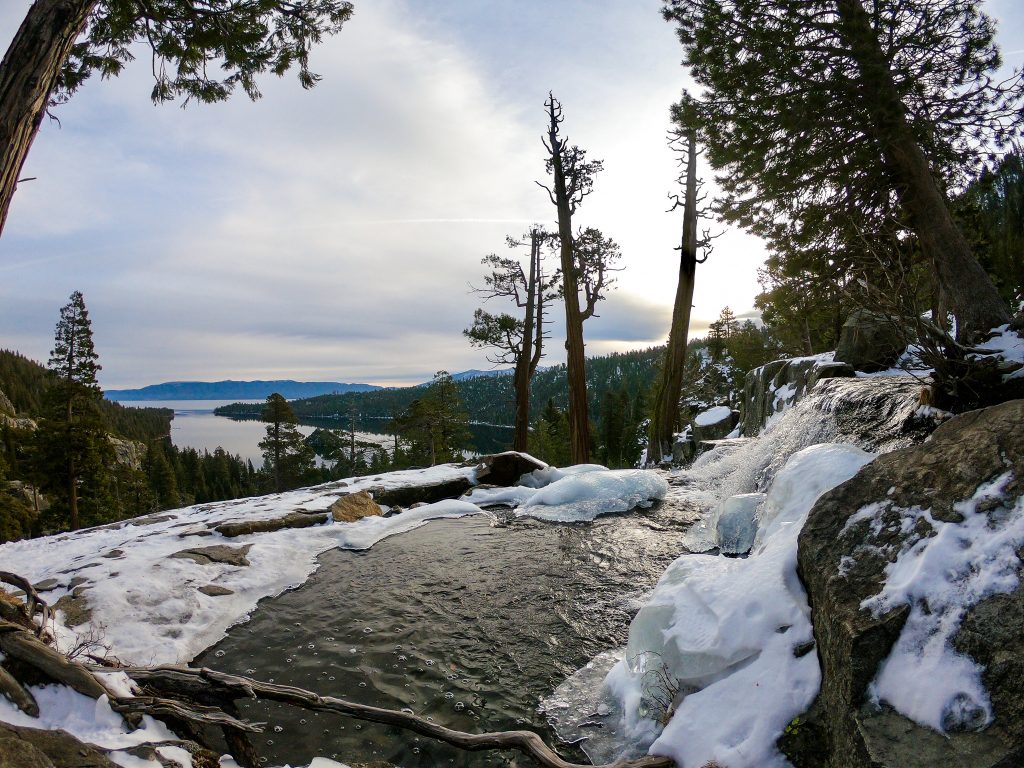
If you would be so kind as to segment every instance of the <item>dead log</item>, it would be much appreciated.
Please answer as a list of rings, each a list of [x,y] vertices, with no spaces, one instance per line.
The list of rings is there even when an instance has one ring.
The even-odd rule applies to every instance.
[[[58,651],[43,643],[28,630],[8,622],[0,622],[0,650],[5,654],[38,670],[48,677],[94,699],[105,695],[112,699],[116,697],[87,668],[70,660]]]
[[[279,702],[314,711],[334,712],[361,720],[371,721],[406,729],[468,751],[501,750],[516,750],[530,757],[543,768],[590,768],[565,761],[535,733],[523,730],[472,734],[447,728],[412,714],[360,704],[289,686],[269,683],[204,668],[198,669],[168,666],[150,668],[128,668],[124,671],[136,682],[170,694],[192,696],[205,687],[204,696],[219,699],[253,698]],[[671,768],[675,763],[668,757],[649,755],[623,761],[597,768]]]
[[[31,693],[25,688],[4,668],[0,666],[0,693],[26,714],[33,717],[39,717],[39,707]]]

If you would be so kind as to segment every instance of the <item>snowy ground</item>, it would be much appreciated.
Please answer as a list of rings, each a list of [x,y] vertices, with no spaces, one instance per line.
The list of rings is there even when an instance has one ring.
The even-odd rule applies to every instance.
[[[281,494],[188,507],[99,528],[0,546],[2,569],[19,573],[37,585],[50,604],[75,591],[88,604],[88,621],[74,628],[66,626],[66,616],[58,610],[55,629],[59,646],[66,650],[83,640],[98,640],[119,660],[140,665],[186,662],[224,636],[230,626],[245,620],[261,600],[302,584],[317,567],[317,555],[331,548],[366,550],[385,537],[415,529],[429,520],[491,513],[481,507],[495,504],[512,508],[514,514],[555,522],[590,520],[601,514],[626,511],[664,496],[668,485],[658,473],[636,470],[612,471],[596,465],[539,470],[524,477],[525,485],[507,489],[479,489],[460,500],[448,500],[404,510],[390,517],[369,517],[350,524],[329,520],[319,525],[226,537],[213,529],[222,523],[276,519],[293,512],[325,512],[341,496],[364,489],[429,485],[462,478],[475,482],[475,469],[444,464],[430,469],[388,473],[372,478],[357,478]],[[0,696],[0,721],[29,727],[63,728],[81,739],[108,748],[123,748],[171,737],[160,723],[147,721],[143,729],[129,734],[104,700],[94,701],[58,685],[33,690],[43,712],[39,719],[29,718]],[[180,553],[215,546],[230,547],[249,564],[210,561],[203,557],[182,557]],[[127,768],[157,768],[157,763],[117,752],[112,758]],[[336,764],[320,759],[310,768],[328,768]],[[182,759],[181,751],[170,748],[164,757]],[[126,681],[110,680],[115,687]]]

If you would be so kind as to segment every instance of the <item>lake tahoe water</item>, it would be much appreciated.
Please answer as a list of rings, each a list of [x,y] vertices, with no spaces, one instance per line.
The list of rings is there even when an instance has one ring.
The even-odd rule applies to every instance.
[[[213,414],[215,408],[237,402],[259,403],[263,400],[128,400],[119,402],[126,407],[170,408],[174,410],[174,418],[171,423],[171,441],[178,448],[191,448],[213,452],[218,446],[251,462],[258,468],[262,465],[262,453],[257,444],[266,436],[266,424],[257,420],[238,420]],[[511,428],[482,425],[471,425],[473,440],[472,449],[480,454],[508,449],[511,445],[512,433]],[[386,419],[356,421],[356,437],[358,441],[382,445],[390,449],[393,444],[393,436],[385,432]],[[332,429],[348,429],[347,420],[312,420],[299,423],[298,430],[308,436],[318,427]]]

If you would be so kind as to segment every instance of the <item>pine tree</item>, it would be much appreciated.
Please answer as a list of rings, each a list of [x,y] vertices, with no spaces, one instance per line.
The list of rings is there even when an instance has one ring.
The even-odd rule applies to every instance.
[[[262,418],[267,423],[266,436],[259,444],[263,454],[266,469],[272,477],[273,489],[278,492],[297,487],[302,484],[309,475],[314,466],[315,453],[303,442],[303,437],[296,427],[297,420],[292,409],[284,397],[277,393],[272,393],[267,399]]]
[[[46,394],[45,415],[37,434],[39,471],[47,477],[47,484],[57,488],[67,506],[68,522],[72,530],[80,527],[84,515],[91,522],[101,522],[114,516],[111,509],[109,468],[113,461],[113,450],[99,410],[102,392],[95,377],[101,368],[93,344],[91,324],[82,294],[76,290],[61,310],[49,363],[55,379]],[[80,500],[85,502],[86,514],[80,508]]]

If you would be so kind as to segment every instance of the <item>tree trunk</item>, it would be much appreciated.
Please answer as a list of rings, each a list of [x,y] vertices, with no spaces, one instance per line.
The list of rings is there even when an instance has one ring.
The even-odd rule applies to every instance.
[[[582,318],[579,304],[578,277],[573,250],[571,211],[562,159],[562,140],[558,137],[554,103],[552,98],[550,109],[549,143],[551,151],[560,241],[560,257],[563,280],[563,299],[565,308],[568,392],[568,414],[570,433],[570,456],[573,464],[588,463],[590,448],[589,423],[585,371],[585,360]]]
[[[534,356],[535,306],[538,300],[538,264],[540,245],[539,233],[534,229],[531,233],[531,253],[526,286],[526,304],[521,349],[516,361],[513,384],[515,392],[516,405],[513,450],[524,452],[528,450],[530,383],[534,367],[532,363]]]
[[[54,86],[75,41],[84,29],[87,19],[98,0],[34,0],[0,65],[0,234],[3,228],[25,159],[42,121]]]
[[[697,259],[697,223],[696,134],[691,129],[687,134],[687,171],[684,204],[684,216],[682,237],[680,249],[680,266],[671,324],[661,379],[657,393],[648,449],[648,461],[660,461],[663,456],[671,453],[674,433],[678,422],[678,405],[681,392],[695,279]]]
[[[1009,322],[1009,311],[991,280],[972,253],[969,245],[953,219],[943,193],[907,120],[906,111],[895,85],[891,69],[871,24],[871,19],[859,0],[836,0],[840,32],[858,68],[866,107],[873,121],[873,130],[887,164],[900,186],[901,202],[918,237],[924,254],[931,259],[940,284],[958,321],[958,336],[966,340],[994,326]]]

